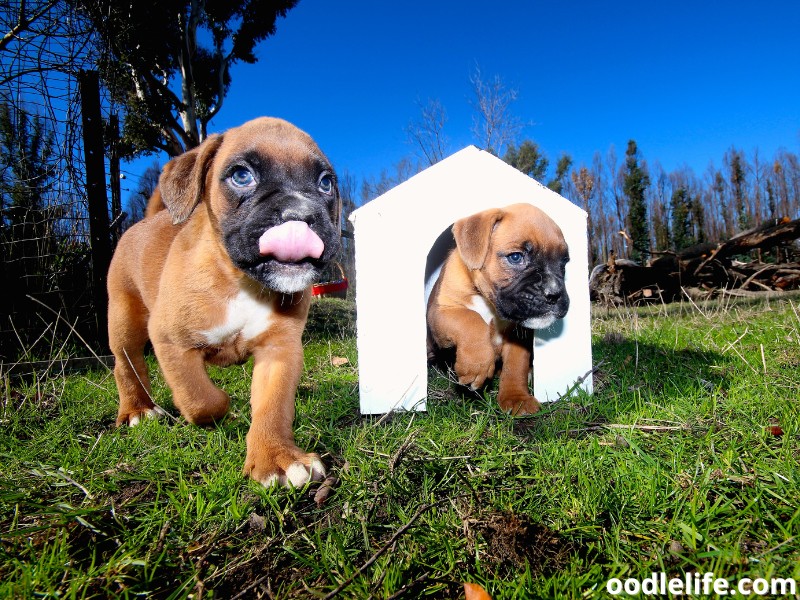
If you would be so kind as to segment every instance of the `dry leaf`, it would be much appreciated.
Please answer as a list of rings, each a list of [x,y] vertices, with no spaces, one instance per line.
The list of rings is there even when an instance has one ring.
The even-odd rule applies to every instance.
[[[325,503],[337,484],[339,480],[337,477],[332,476],[328,476],[319,487],[314,495],[314,500],[317,506],[320,507]]]
[[[490,595],[487,593],[483,587],[477,584],[471,583],[464,583],[465,599],[468,600],[492,600]]]

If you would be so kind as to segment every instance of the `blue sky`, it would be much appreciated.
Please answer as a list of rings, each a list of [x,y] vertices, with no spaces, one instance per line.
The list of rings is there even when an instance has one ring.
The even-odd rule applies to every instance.
[[[568,152],[577,164],[590,164],[595,151],[606,153],[613,144],[621,157],[628,139],[635,139],[646,161],[659,162],[668,171],[687,165],[701,176],[711,162],[720,167],[724,152],[732,146],[768,159],[780,148],[800,153],[800,3],[795,0],[752,2],[737,1],[608,2],[440,1],[303,0],[279,22],[277,34],[257,47],[258,64],[235,66],[230,94],[210,130],[221,131],[260,115],[282,116],[313,135],[339,172],[348,171],[358,179],[376,176],[413,152],[404,128],[419,115],[418,103],[437,98],[448,112],[445,129],[451,152],[473,143],[470,74],[478,64],[486,79],[498,75],[519,94],[511,112],[528,124],[521,137],[536,140],[554,164],[561,152]],[[143,171],[141,160],[125,170],[134,173]]]

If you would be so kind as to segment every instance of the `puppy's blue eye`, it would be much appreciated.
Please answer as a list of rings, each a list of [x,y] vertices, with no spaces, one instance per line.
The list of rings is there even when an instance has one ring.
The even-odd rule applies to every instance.
[[[520,265],[523,261],[524,255],[520,252],[514,252],[507,255],[506,258],[510,264],[515,265]]]
[[[333,180],[331,176],[325,173],[319,180],[318,185],[319,190],[323,193],[329,195],[333,193]]]
[[[250,170],[244,167],[236,167],[229,177],[232,184],[236,187],[250,187],[255,184],[255,179]]]

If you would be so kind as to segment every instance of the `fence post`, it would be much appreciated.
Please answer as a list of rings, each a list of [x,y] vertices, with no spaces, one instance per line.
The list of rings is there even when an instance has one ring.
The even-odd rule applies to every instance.
[[[104,159],[103,127],[100,100],[99,78],[97,71],[81,71],[79,75],[86,175],[87,196],[88,202],[92,264],[92,289],[93,301],[97,322],[97,340],[104,352],[108,347],[108,334],[107,329],[108,303],[106,279],[112,251],[111,246]]]
[[[109,118],[109,125],[108,129],[109,139],[109,180],[111,200],[111,233],[112,243],[115,248],[119,237],[123,218],[121,202],[121,173],[119,151],[119,140],[120,136],[119,119],[117,114],[111,114]]]

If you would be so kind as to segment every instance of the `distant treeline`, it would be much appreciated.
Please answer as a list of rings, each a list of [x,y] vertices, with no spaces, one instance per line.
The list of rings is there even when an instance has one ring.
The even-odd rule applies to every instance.
[[[696,173],[687,166],[671,172],[665,171],[657,160],[647,161],[634,140],[629,141],[625,154],[621,157],[613,147],[604,154],[596,152],[591,165],[576,166],[568,155],[561,155],[551,177],[547,177],[549,161],[534,142],[528,140],[517,146],[511,145],[502,156],[505,161],[563,195],[588,212],[590,264],[607,261],[612,251],[617,258],[630,258],[644,262],[654,254],[681,250],[699,243],[722,241],[767,221],[800,217],[800,159],[797,154],[781,149],[772,157],[765,158],[756,150],[749,154],[733,147],[724,154],[720,168],[711,164],[704,173]],[[408,178],[425,167],[407,158],[396,165],[393,173],[385,171],[377,178],[365,180],[361,187],[361,202],[368,201]]]

